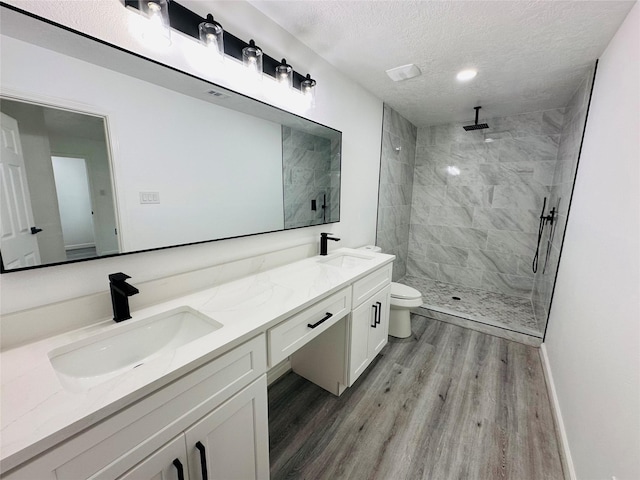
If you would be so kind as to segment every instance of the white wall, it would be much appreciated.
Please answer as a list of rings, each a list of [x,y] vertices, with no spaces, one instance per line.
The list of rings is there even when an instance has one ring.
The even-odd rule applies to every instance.
[[[640,6],[636,4],[600,59],[597,72],[555,292],[550,315],[545,346],[576,476],[580,479],[640,479],[640,143]]]
[[[316,109],[307,115],[310,119],[343,131],[342,166],[341,223],[329,227],[313,227],[206,244],[138,254],[23,272],[10,273],[0,277],[1,297],[0,312],[6,313],[105,290],[107,286],[107,274],[121,270],[132,276],[132,283],[149,280],[305,243],[317,243],[320,231],[331,230],[343,239],[338,246],[356,246],[374,242],[375,234],[381,134],[382,101],[345,77],[305,46],[246,2],[241,1],[221,2],[196,2],[184,1],[185,5],[203,15],[210,11],[229,31],[243,39],[258,37],[260,46],[269,54],[277,58],[284,57],[300,72],[310,72],[319,83]],[[129,20],[132,14],[118,0],[90,1],[53,0],[48,2],[11,0],[11,4],[123,47],[154,58],[186,71],[197,73],[176,48],[177,40],[167,52],[155,52],[145,49],[129,31]],[[234,85],[222,84],[234,90]]]

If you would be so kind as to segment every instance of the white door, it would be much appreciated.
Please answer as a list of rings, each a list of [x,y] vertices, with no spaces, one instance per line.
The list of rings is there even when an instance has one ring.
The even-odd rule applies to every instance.
[[[3,113],[1,115],[0,162],[0,217],[0,250],[5,269],[17,268],[31,266],[40,264],[40,257],[36,235],[31,231],[34,226],[33,215],[17,121]]]
[[[93,209],[86,163],[85,158],[52,156],[52,162],[65,248],[67,250],[96,247],[93,217]]]
[[[267,397],[266,374],[260,378],[217,408],[185,432],[189,462],[189,477],[193,480],[209,479],[240,480],[256,480],[269,478]]]

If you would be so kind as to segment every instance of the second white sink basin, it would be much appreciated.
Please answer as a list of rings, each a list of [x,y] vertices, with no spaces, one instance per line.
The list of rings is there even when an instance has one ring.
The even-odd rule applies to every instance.
[[[320,259],[319,262],[338,267],[345,268],[353,268],[361,266],[371,261],[374,257],[369,256],[365,255],[360,255],[352,253],[337,253]]]
[[[139,366],[165,353],[170,352],[199,338],[209,334],[221,328],[221,324],[188,307],[184,306],[143,320],[126,322],[110,330],[52,350],[49,354],[50,361],[64,387],[74,392],[83,391]]]

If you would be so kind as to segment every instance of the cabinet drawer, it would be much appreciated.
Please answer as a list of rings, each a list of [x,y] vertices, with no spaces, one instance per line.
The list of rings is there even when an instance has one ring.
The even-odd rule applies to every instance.
[[[10,473],[9,479],[58,478],[66,479],[73,478],[111,479],[121,475],[186,428],[266,372],[266,343],[264,335],[260,335],[201,367],[200,367],[70,439],[37,459]]]
[[[269,366],[272,367],[289,356],[294,352],[330,327],[351,311],[351,288],[348,287],[308,308],[300,313],[291,317],[268,331],[268,344]],[[312,328],[307,325],[318,325]]]
[[[353,309],[358,306],[370,296],[383,287],[390,283],[392,278],[392,264],[388,264],[380,269],[357,281],[353,286]]]

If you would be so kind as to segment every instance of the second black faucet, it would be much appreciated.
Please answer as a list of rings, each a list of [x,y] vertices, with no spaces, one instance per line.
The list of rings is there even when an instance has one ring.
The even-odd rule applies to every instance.
[[[341,238],[333,237],[328,236],[333,234],[331,233],[321,233],[320,246],[320,255],[326,256],[327,254],[328,248],[328,240],[337,241],[341,240],[339,239]]]

